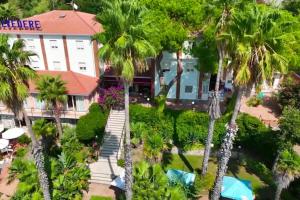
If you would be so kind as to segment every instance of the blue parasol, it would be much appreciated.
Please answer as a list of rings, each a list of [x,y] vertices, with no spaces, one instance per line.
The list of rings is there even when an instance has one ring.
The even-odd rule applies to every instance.
[[[229,198],[235,200],[253,200],[253,195],[252,191],[251,182],[247,180],[240,180],[236,178],[227,176],[224,176],[223,179],[221,196],[227,198]]]

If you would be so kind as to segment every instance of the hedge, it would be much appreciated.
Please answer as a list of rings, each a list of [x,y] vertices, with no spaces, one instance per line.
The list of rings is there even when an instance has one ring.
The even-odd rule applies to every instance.
[[[204,144],[207,136],[207,134],[209,119],[208,113],[192,111],[191,110],[183,111],[178,111],[166,109],[162,112],[158,112],[156,107],[145,107],[135,104],[130,106],[130,119],[131,123],[142,122],[145,126],[145,131],[149,134],[156,133],[161,134],[164,139],[167,140],[172,139],[175,144],[176,145],[185,149],[188,149],[195,144]],[[241,145],[243,149],[259,155],[269,167],[274,158],[277,148],[273,131],[267,127],[257,118],[244,114],[240,114],[237,120],[239,130],[235,141],[236,145]],[[226,130],[225,125],[230,119],[230,113],[224,115],[219,119],[215,123],[213,142],[215,146],[219,146],[221,143]]]
[[[190,111],[178,111],[167,109],[162,112],[158,112],[155,107],[144,107],[140,105],[130,105],[130,119],[131,123],[135,123],[142,122],[146,125],[145,128],[149,135],[151,132],[161,134],[164,139],[168,140],[172,139],[174,143],[178,146],[186,148],[190,148],[194,144],[204,143],[207,135],[207,131],[209,118],[207,113]],[[225,132],[225,124],[222,120],[218,120],[215,127],[214,143],[219,146],[222,136]]]
[[[89,141],[93,139],[97,135],[100,140],[103,136],[104,130],[106,124],[107,118],[107,113],[103,112],[101,108],[98,104],[95,103],[91,105],[89,109],[89,113],[79,118],[78,123],[77,121],[76,132],[77,138],[82,141]]]

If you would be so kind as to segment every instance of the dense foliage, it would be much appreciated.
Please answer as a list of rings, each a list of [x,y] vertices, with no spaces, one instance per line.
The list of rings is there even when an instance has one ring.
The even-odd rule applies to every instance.
[[[162,199],[160,200],[177,199],[183,200],[187,199],[186,195],[184,191],[181,187],[177,186],[171,186],[165,173],[162,169],[160,165],[152,165],[152,166],[145,162],[140,162],[134,169],[134,181],[133,190],[134,194],[133,198],[134,200],[153,199]]]
[[[192,148],[195,145],[204,143],[207,135],[208,119],[208,113],[189,111],[175,111],[167,109],[163,112],[157,112],[157,108],[149,108],[138,105],[131,105],[130,109],[132,134],[133,138],[137,138],[139,140],[137,141],[132,140],[137,144],[141,143],[141,140],[146,142],[147,135],[153,135],[157,134],[161,135],[165,142],[166,143],[172,142],[176,145],[183,148],[188,149]],[[236,143],[244,148],[259,154],[266,158],[268,164],[271,164],[273,158],[274,158],[277,148],[275,140],[272,136],[273,132],[268,128],[257,118],[245,114],[241,114],[238,119],[239,130]],[[225,115],[216,122],[213,143],[216,146],[220,145],[221,140],[225,131],[225,125],[229,115]]]
[[[73,156],[62,153],[58,159],[52,158],[50,162],[51,168],[51,180],[53,184],[53,199],[62,200],[62,199],[67,200],[80,199],[82,195],[82,190],[87,190],[88,187],[89,171],[84,164],[77,163]],[[37,171],[32,161],[25,160],[21,158],[16,158],[13,162],[10,168],[10,179],[18,178],[20,182],[18,188],[16,192],[12,198],[14,200],[23,200],[42,199],[42,195],[40,187],[38,183],[38,176]]]
[[[264,125],[258,118],[250,116],[246,114],[242,114],[238,117],[237,121],[239,129],[238,134],[236,140],[236,145],[240,145],[244,151],[246,150],[254,155],[258,155],[256,156],[263,161],[266,165],[270,167],[273,163],[278,148],[275,135],[276,133],[269,128]]]
[[[102,108],[106,110],[110,110],[111,107],[117,108],[122,106],[124,103],[124,87],[120,85],[115,87],[113,86],[107,89],[103,89],[101,88],[100,90],[98,102]]]
[[[46,163],[47,168],[51,175],[49,178],[53,186],[53,199],[61,200],[62,199],[66,200],[81,199],[82,197],[82,192],[88,188],[89,170],[85,164],[89,156],[90,156],[85,147],[80,143],[76,137],[75,129],[73,128],[65,127],[63,137],[62,137],[60,150],[52,149],[48,149]],[[26,154],[28,151],[28,147],[26,148],[19,148],[16,154],[16,157],[13,161],[9,173],[9,179],[12,180],[18,178],[20,182],[15,195],[11,198],[16,200],[21,199],[29,200],[36,199],[42,199],[42,193],[38,179],[37,171],[33,162]],[[53,132],[54,125],[50,123],[46,123],[44,120],[38,120],[34,126],[35,134],[40,135],[44,135]],[[53,143],[56,138],[48,137],[49,143]]]
[[[96,135],[100,141],[101,140],[103,136],[107,118],[107,113],[105,113],[97,103],[95,103],[90,106],[89,111],[87,114],[79,118],[76,128],[76,132],[77,136],[78,139],[84,141],[89,141],[93,139],[94,139]]]
[[[279,121],[280,133],[281,133],[278,140],[276,140],[282,144],[279,146],[285,146],[285,148],[290,148],[294,145],[298,143],[300,143],[300,110],[289,106],[287,106],[283,111],[282,115]]]
[[[296,83],[292,77],[289,76],[285,78],[281,84],[281,87],[279,91],[277,96],[279,104],[281,107],[281,109],[288,105],[296,108],[300,109],[300,84]]]

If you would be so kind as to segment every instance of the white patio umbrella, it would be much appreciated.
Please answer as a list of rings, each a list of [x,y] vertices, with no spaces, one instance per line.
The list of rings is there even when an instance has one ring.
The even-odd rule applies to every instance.
[[[25,133],[24,129],[22,128],[12,128],[10,129],[9,129],[3,133],[2,134],[2,138],[7,139],[14,139],[19,137]]]
[[[111,185],[119,188],[123,190],[125,190],[125,169],[122,169],[120,173],[120,176],[119,176],[112,181],[111,184]]]
[[[0,139],[0,150],[5,149],[9,144],[9,140],[5,139]]]

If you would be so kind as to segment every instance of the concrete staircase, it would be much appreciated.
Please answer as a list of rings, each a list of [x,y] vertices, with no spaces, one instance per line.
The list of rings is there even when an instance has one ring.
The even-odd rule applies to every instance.
[[[120,157],[123,146],[124,131],[125,119],[125,110],[111,110],[108,119],[105,129],[105,134],[103,143],[100,148],[100,155],[97,162],[90,164],[89,167],[91,171],[91,177],[90,182],[95,183],[107,184],[110,185],[111,181],[120,174],[121,167],[117,166],[117,161]]]

